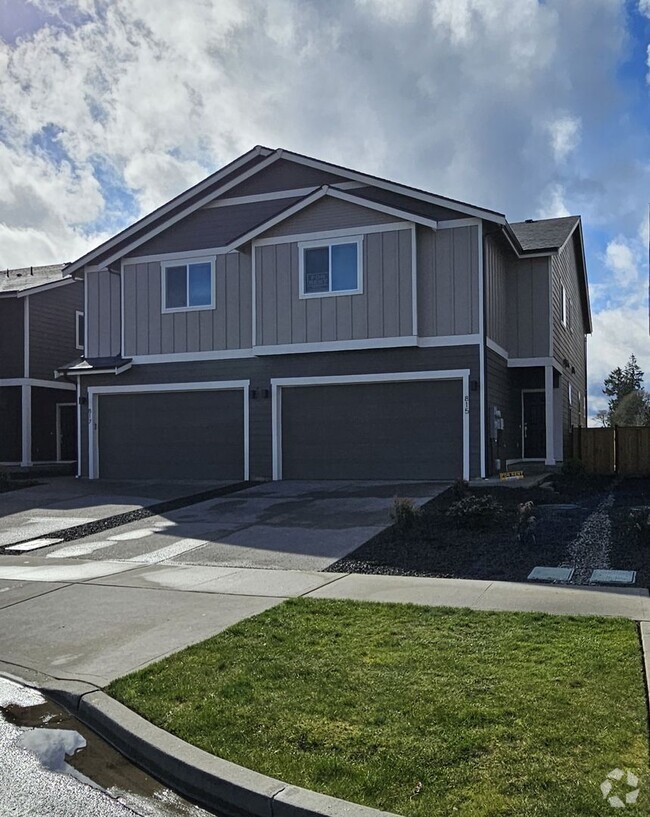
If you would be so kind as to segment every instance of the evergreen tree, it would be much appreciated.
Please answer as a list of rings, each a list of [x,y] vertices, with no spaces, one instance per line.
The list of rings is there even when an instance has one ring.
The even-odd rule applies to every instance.
[[[641,390],[644,373],[637,364],[636,357],[632,354],[624,368],[618,367],[611,372],[604,382],[604,393],[611,398],[609,402],[610,425],[611,424],[612,416],[616,411],[622,398],[636,391]]]

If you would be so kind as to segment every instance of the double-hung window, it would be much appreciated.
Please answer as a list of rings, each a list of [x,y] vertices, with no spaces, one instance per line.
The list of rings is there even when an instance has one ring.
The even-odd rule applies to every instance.
[[[362,236],[300,242],[299,249],[300,298],[305,298],[356,294],[362,293]]]
[[[179,260],[164,262],[162,266],[162,312],[169,312],[206,309],[214,309],[214,294],[215,290],[214,281],[215,263],[213,258],[202,258],[185,261]]]
[[[84,313],[80,311],[76,311],[75,314],[76,324],[75,328],[76,348],[80,350],[84,350],[85,324],[85,320]]]

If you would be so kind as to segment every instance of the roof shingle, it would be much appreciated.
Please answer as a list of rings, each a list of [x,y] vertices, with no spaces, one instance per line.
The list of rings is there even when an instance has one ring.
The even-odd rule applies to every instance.
[[[579,220],[579,215],[558,218],[538,220],[531,220],[510,224],[524,251],[559,249],[565,242]]]
[[[62,271],[64,266],[63,264],[52,265],[0,270],[0,293],[17,292],[22,291],[63,279]]]

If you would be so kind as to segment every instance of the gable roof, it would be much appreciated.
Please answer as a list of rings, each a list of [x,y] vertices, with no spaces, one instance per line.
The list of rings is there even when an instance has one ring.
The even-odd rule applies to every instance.
[[[530,219],[523,222],[509,223],[524,251],[556,250],[562,248],[581,219],[578,215],[565,217],[539,220]]]
[[[63,281],[63,264],[0,270],[0,294],[14,294],[46,285]]]
[[[72,274],[91,264],[110,265],[177,221],[224,194],[232,188],[281,159],[309,167],[328,171],[339,177],[377,187],[389,192],[420,201],[438,208],[436,215],[450,217],[451,213],[483,218],[502,224],[506,223],[505,216],[499,213],[401,184],[282,149],[273,150],[262,146],[257,146],[250,151],[140,220],[119,233],[66,267],[66,273]],[[416,215],[419,207],[415,206],[411,212]]]

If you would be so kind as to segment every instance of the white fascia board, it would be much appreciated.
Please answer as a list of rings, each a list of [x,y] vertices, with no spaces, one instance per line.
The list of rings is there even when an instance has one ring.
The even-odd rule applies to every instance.
[[[293,377],[283,378],[271,378],[271,384],[280,387],[305,387],[315,385],[345,385],[371,383],[400,382],[443,380],[462,380],[465,376],[469,377],[469,370],[465,369],[447,370],[409,371],[400,372],[342,375]]]
[[[506,360],[510,359],[509,358],[509,353],[501,346],[493,340],[487,336],[486,341],[487,347],[493,351],[498,354]]]
[[[407,211],[370,200],[364,199],[330,187],[327,191],[326,195],[364,208],[377,211],[428,227],[434,230],[438,229],[438,221],[420,216],[409,211]]]
[[[207,195],[192,205],[187,207],[180,212],[149,230],[143,235],[105,260],[104,266],[107,267],[131,251],[197,210],[201,209],[204,205],[238,184],[256,174],[278,160],[279,155],[275,152],[264,160],[227,183],[217,190]]]
[[[323,239],[331,239],[341,237],[347,237],[377,233],[412,229],[414,225],[410,222],[402,221],[375,225],[367,225],[350,228],[342,228],[324,231],[285,235],[281,236],[257,239],[253,241],[253,247],[258,247]]]
[[[214,184],[222,177],[231,173],[257,156],[262,155],[268,157],[276,154],[269,154],[268,150],[257,146],[210,176],[202,182],[186,191],[107,241],[99,247],[92,250],[65,268],[71,273],[77,270],[81,270],[95,256],[102,252],[106,252],[118,241],[124,240],[137,231],[145,227],[202,190]]]
[[[181,362],[214,361],[221,360],[251,358],[255,357],[253,349],[239,349],[196,352],[170,353],[131,356],[130,359],[133,365],[142,365]]]
[[[507,362],[508,367],[541,367],[549,365],[553,365],[554,362],[552,358],[546,356],[542,357],[520,358],[509,358]]]
[[[450,346],[457,346],[478,345],[481,341],[481,337],[479,333],[473,334],[438,336],[419,337],[417,340],[417,346],[424,348],[430,348]]]
[[[25,298],[31,295],[36,294],[77,282],[77,280],[67,276],[65,279],[57,280],[29,288],[23,290],[10,292],[0,293],[0,298]]]
[[[359,350],[406,347],[413,347],[417,345],[417,338],[413,336],[405,336],[401,337],[378,338],[338,341],[329,341],[260,346],[253,347],[254,356],[282,355],[319,352],[329,352]]]
[[[313,185],[308,187],[281,190],[264,193],[260,193],[234,197],[216,200],[206,205],[204,209],[227,207],[242,204],[256,203],[274,200],[279,200],[289,198],[297,198],[309,195],[322,185]],[[362,188],[368,186],[357,182],[350,181],[346,182],[332,182],[329,187],[341,190],[349,190]]]
[[[483,218],[499,224],[506,224],[506,219],[503,215],[466,204],[427,193],[397,183],[384,180],[355,171],[322,162],[287,151],[283,151],[283,158],[310,167],[328,172],[332,172],[334,166],[338,175],[346,176],[352,180],[364,183],[365,185],[377,187],[409,197],[454,210],[479,218]]]
[[[46,388],[62,390],[75,390],[75,385],[71,383],[61,383],[53,381],[31,378],[24,378],[10,378],[0,379],[0,387],[23,386],[27,386],[41,388]]]
[[[294,215],[325,196],[328,188],[325,186],[314,191],[313,193],[291,207],[287,208],[279,214],[259,225],[233,241],[227,247],[228,251],[234,250],[246,243],[254,239],[259,235]]]

